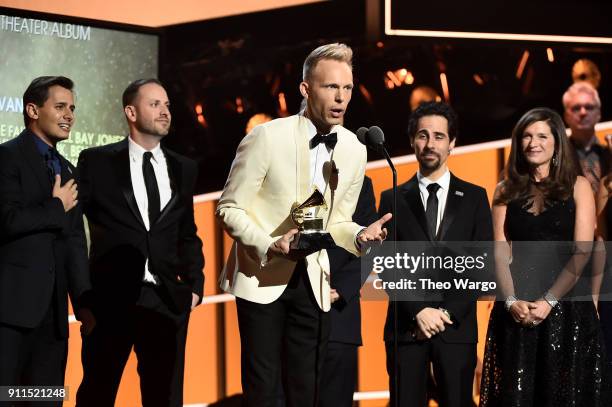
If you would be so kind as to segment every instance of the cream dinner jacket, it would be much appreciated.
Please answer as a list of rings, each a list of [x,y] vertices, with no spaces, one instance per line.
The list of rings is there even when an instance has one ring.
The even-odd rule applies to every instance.
[[[293,204],[307,199],[312,192],[310,173],[310,155],[308,141],[308,120],[300,115],[277,119],[256,127],[240,143],[215,214],[223,227],[235,241],[220,277],[220,287],[225,291],[245,300],[263,304],[271,303],[283,293],[292,275],[297,262],[275,256],[268,262],[266,253],[271,244],[288,231],[295,227],[289,215]],[[363,228],[352,221],[364,175],[367,158],[366,150],[354,134],[341,126],[336,126],[331,130],[337,133],[338,141],[332,156],[338,170],[338,181],[336,190],[332,193],[328,186],[324,194],[328,209],[324,216],[324,221],[336,244],[359,256],[355,243],[355,235]],[[326,250],[306,256],[307,271],[313,292],[320,308],[327,312],[330,307],[330,268]]]

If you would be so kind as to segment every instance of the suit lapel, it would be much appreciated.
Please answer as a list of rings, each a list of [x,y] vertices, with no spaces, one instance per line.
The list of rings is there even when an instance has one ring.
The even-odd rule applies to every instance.
[[[127,137],[123,142],[119,143],[114,158],[114,166],[116,173],[117,181],[130,209],[142,227],[144,228],[145,225],[140,213],[135,197],[131,180],[130,161],[128,143]]]
[[[42,158],[37,149],[34,141],[32,137],[38,137],[31,132],[31,131],[27,130],[20,135],[20,147],[27,162],[35,175],[35,177],[46,195],[50,194],[52,190],[52,184],[50,181],[50,177],[49,172]]]
[[[296,147],[296,156],[298,172],[298,177],[297,181],[299,185],[299,190],[297,196],[298,203],[301,203],[311,195],[312,191],[312,186],[310,174],[310,151],[308,143],[308,126],[307,119],[299,114],[296,131],[294,131],[294,135]]]
[[[456,177],[451,174],[449,189],[447,197],[446,204],[440,227],[438,233],[440,240],[444,240],[449,229],[459,212],[463,197],[464,191],[458,189],[458,183]]]
[[[156,222],[157,223],[161,221],[174,206],[175,206],[179,199],[179,191],[182,184],[182,165],[176,158],[169,154],[166,150],[162,148],[166,160],[168,173],[169,178],[172,191],[172,195],[170,200],[162,210]]]
[[[70,164],[64,157],[60,155],[59,157],[61,164],[61,174],[62,184],[75,177],[75,174],[74,174]]]
[[[415,176],[402,186],[402,192],[413,214],[420,226],[424,234],[429,240],[433,240],[432,236],[430,235],[425,213],[420,195],[417,176]]]

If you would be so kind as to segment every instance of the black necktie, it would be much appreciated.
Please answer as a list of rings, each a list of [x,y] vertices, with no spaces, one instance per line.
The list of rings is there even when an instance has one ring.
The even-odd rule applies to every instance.
[[[437,183],[433,183],[426,186],[429,194],[427,199],[426,212],[426,216],[427,222],[432,239],[436,240],[437,219],[438,215],[438,203],[437,192],[440,187]]]
[[[311,149],[315,148],[318,144],[323,143],[330,149],[334,149],[335,146],[337,142],[337,133],[334,132],[327,135],[322,135],[317,133],[310,141],[310,149]]]
[[[55,175],[60,174],[61,176],[62,171],[61,160],[60,160],[58,151],[54,147],[49,147],[47,152],[44,156],[45,161],[52,183],[54,182]]]
[[[147,195],[148,203],[149,227],[150,229],[158,218],[160,213],[160,196],[157,181],[153,167],[151,163],[152,153],[148,151],[143,154],[143,159],[142,168]]]

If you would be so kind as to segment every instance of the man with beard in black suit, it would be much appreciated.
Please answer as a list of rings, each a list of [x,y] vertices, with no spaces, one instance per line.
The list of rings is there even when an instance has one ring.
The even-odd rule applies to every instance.
[[[90,270],[95,297],[94,310],[99,323],[90,337],[84,338],[82,354],[84,377],[77,394],[77,406],[112,406],[114,402],[124,367],[133,346],[137,357],[143,406],[182,406],[183,373],[186,332],[190,312],[202,299],[204,282],[202,244],[198,236],[194,220],[193,195],[197,172],[196,163],[161,146],[160,142],[169,132],[171,117],[167,93],[157,79],[143,79],[132,82],[124,91],[123,103],[130,134],[124,141],[83,151],[79,158],[82,199],[91,234]]]
[[[476,305],[474,301],[452,301],[444,298],[440,301],[402,301],[397,304],[398,332],[393,332],[394,308],[391,301],[388,311],[384,337],[387,351],[387,368],[390,378],[391,406],[398,397],[398,405],[404,407],[425,407],[427,402],[427,383],[429,367],[432,363],[440,407],[473,407],[472,388],[476,356],[477,332]],[[397,241],[491,241],[493,237],[491,214],[485,189],[456,178],[447,168],[447,159],[456,142],[457,132],[456,115],[447,104],[436,102],[427,102],[418,107],[410,118],[408,132],[419,166],[419,172],[408,181],[398,187],[397,214]],[[392,190],[382,192],[379,213],[387,213],[391,210]],[[398,337],[398,352],[395,356],[393,346],[394,334]],[[396,365],[398,369],[398,388],[393,385]],[[391,229],[388,236],[394,236]]]

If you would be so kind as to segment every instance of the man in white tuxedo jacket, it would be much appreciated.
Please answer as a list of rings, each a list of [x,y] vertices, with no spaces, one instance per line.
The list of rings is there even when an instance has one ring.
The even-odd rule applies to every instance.
[[[391,216],[387,215],[366,228],[351,222],[362,184],[367,157],[365,148],[350,131],[341,126],[353,90],[352,65],[352,50],[344,44],[327,44],[316,49],[306,58],[300,90],[306,101],[306,109],[298,115],[275,120],[256,127],[240,144],[217,209],[217,215],[223,226],[235,241],[220,279],[222,289],[236,296],[242,355],[242,386],[247,406],[265,407],[274,405],[278,394],[277,383],[281,374],[287,406],[314,406],[317,400],[319,371],[329,332],[330,286],[330,268],[326,251],[322,250],[306,256],[298,255],[288,247],[298,231],[290,218],[291,205],[305,201],[316,188],[323,193],[328,208],[323,214],[324,225],[337,245],[358,255],[362,241],[385,239],[386,231],[381,227]]]

